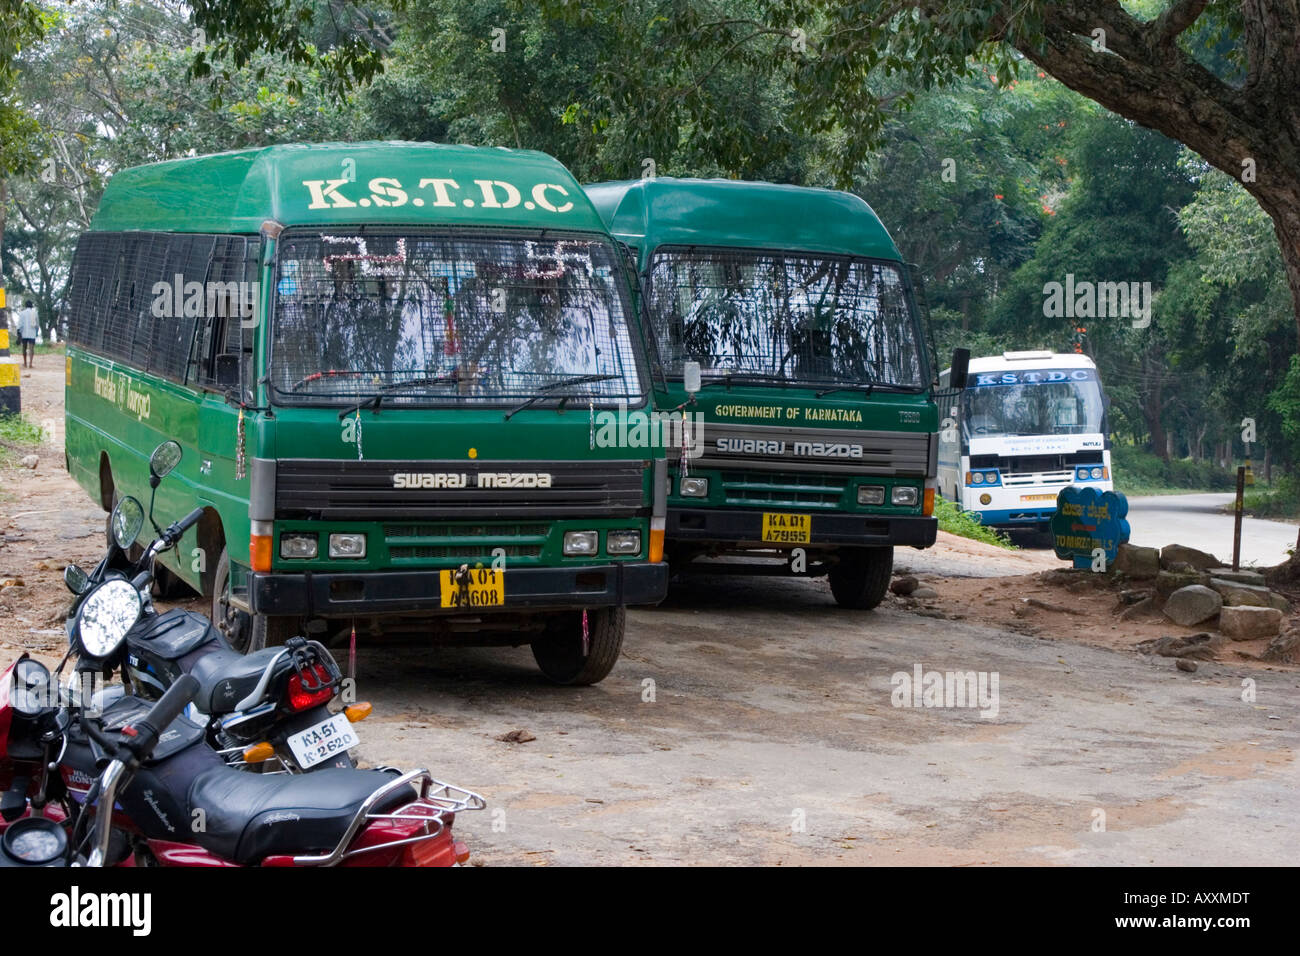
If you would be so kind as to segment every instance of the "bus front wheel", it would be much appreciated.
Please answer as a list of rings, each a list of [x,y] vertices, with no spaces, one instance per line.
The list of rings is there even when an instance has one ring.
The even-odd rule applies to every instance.
[[[621,651],[626,623],[625,609],[620,606],[586,610],[587,638],[583,638],[583,611],[563,612],[550,621],[544,635],[531,644],[533,655],[543,674],[555,683],[574,686],[592,685],[606,677],[617,661]]]
[[[249,654],[269,646],[282,644],[297,633],[298,623],[297,618],[275,617],[251,613],[234,605],[231,600],[230,577],[230,561],[227,553],[223,547],[214,577],[212,620],[214,624],[222,633],[231,648],[243,654]]]
[[[857,548],[841,550],[838,563],[829,570],[828,577],[832,593],[837,603],[842,607],[867,610],[875,608],[882,601],[891,580],[893,555],[892,547],[879,548]]]

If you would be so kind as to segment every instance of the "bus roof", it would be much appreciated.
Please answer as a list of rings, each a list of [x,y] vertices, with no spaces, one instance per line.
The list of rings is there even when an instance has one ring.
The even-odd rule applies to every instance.
[[[969,365],[969,372],[987,372],[1020,369],[1069,368],[1096,368],[1093,360],[1085,355],[1077,353],[1053,353],[1049,351],[1024,351],[1022,352],[1005,352],[1000,355],[971,358]]]
[[[715,179],[657,178],[593,184],[584,187],[612,234],[637,249],[649,252],[661,245],[701,245],[807,251],[897,260],[901,258],[888,232],[869,205],[859,197],[846,192],[778,184]]]
[[[122,170],[110,180],[90,228],[95,231],[140,231],[256,233],[267,219],[286,226],[356,224],[443,224],[606,232],[602,221],[571,174],[555,159],[538,151],[409,142],[362,142],[277,145],[163,162]]]

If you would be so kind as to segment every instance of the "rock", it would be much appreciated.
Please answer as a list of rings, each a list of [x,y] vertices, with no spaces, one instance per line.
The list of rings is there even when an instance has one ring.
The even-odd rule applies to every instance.
[[[535,740],[537,738],[532,733],[525,729],[518,729],[496,737],[495,739],[502,742],[519,743],[523,743]]]
[[[1157,593],[1163,597],[1167,597],[1176,591],[1194,585],[1208,586],[1210,579],[1209,575],[1202,572],[1177,572],[1163,569],[1156,577],[1155,586]]]
[[[1169,568],[1171,564],[1180,563],[1187,563],[1200,570],[1221,566],[1222,562],[1211,554],[1192,548],[1176,544],[1172,544],[1160,549],[1160,562],[1162,567]]]
[[[918,579],[911,575],[905,575],[894,579],[890,585],[890,590],[895,594],[902,596],[909,595],[916,591],[919,585]]]
[[[1184,658],[1180,658],[1176,660],[1176,667],[1181,671],[1193,673],[1197,671],[1198,666],[1194,661]]]
[[[1259,587],[1211,577],[1209,586],[1222,596],[1225,605],[1234,606],[1245,606],[1266,607],[1270,606],[1268,598],[1269,590],[1265,587]]]
[[[1282,612],[1284,616],[1289,615],[1292,610],[1290,602],[1282,595],[1276,592],[1269,591],[1268,596],[1269,606],[1277,609]]]
[[[929,599],[935,599],[939,597],[938,592],[931,587],[921,586],[912,591],[910,596],[918,600]]]
[[[1169,597],[1163,609],[1164,615],[1176,624],[1190,627],[1208,620],[1218,614],[1223,605],[1222,597],[1215,591],[1208,587],[1200,585],[1190,585],[1173,592]]]
[[[1151,596],[1141,600],[1124,610],[1120,615],[1121,620],[1133,620],[1139,618],[1156,614],[1158,610],[1155,600]]]
[[[1129,589],[1119,592],[1119,601],[1124,605],[1135,605],[1142,601],[1150,598],[1152,594],[1151,590],[1135,589]]]
[[[1244,570],[1234,571],[1229,568],[1206,568],[1212,577],[1247,585],[1260,586],[1266,586],[1265,576],[1259,572],[1251,570]]]
[[[1281,631],[1282,611],[1271,607],[1229,606],[1223,608],[1220,615],[1219,629],[1226,636],[1235,641],[1245,641],[1276,636]]]
[[[23,467],[35,470],[39,462],[38,456],[34,454],[30,454],[20,458],[20,463]]]
[[[1212,661],[1216,652],[1226,644],[1226,639],[1221,635],[1201,632],[1196,634],[1184,636],[1163,636],[1159,638],[1139,642],[1135,647],[1140,653],[1179,658],[1193,658]]]
[[[1132,578],[1142,579],[1155,577],[1161,568],[1160,553],[1158,549],[1136,546],[1126,542],[1120,544],[1112,568],[1123,573]]]
[[[1291,663],[1300,658],[1300,628],[1293,628],[1272,638],[1264,652],[1260,656],[1260,660]]]

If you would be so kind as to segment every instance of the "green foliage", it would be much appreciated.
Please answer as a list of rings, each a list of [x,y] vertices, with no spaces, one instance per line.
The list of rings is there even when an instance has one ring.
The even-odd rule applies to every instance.
[[[1270,489],[1256,489],[1245,494],[1243,500],[1243,511],[1254,517],[1276,519],[1282,519],[1294,521],[1300,519],[1300,475],[1288,474],[1279,478]]]
[[[45,438],[44,431],[21,414],[2,414],[0,418],[0,462],[7,465],[34,450]]]
[[[955,503],[936,496],[934,512],[941,530],[956,535],[1011,550],[1017,549],[1006,534],[996,529],[982,525],[974,513],[960,510]]]
[[[1116,489],[1129,496],[1231,490],[1235,488],[1235,474],[1219,467],[1211,461],[1195,461],[1188,459],[1176,459],[1167,462],[1158,456],[1131,445],[1115,444],[1111,450],[1113,479]]]

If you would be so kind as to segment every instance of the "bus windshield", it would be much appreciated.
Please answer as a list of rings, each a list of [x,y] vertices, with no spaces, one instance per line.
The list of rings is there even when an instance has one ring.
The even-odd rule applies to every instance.
[[[652,257],[647,300],[648,318],[668,375],[681,376],[684,361],[698,361],[705,375],[824,386],[865,384],[919,390],[923,384],[920,335],[897,264],[850,257],[751,250],[660,247]]]
[[[628,298],[619,255],[610,240],[588,236],[491,236],[478,233],[388,231],[339,229],[327,232],[286,230],[279,242],[270,370],[273,397],[280,404],[348,404],[380,394],[385,405],[481,404],[504,405],[539,396],[558,399],[578,397],[605,405],[637,399],[645,393],[628,324]]]
[[[967,438],[1103,433],[1104,404],[1097,374],[1093,369],[1043,369],[1008,372],[972,373],[968,387],[963,392],[963,424]]]

